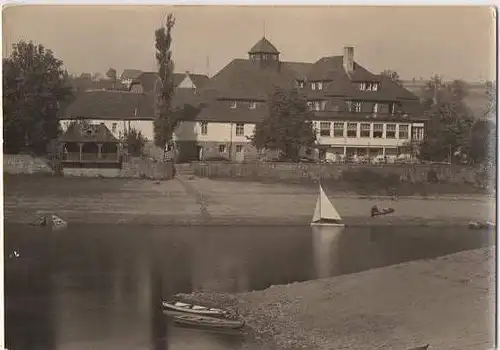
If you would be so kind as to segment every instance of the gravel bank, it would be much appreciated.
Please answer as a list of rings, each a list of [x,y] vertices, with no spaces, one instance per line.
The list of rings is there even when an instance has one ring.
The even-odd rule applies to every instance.
[[[6,222],[30,223],[38,213],[56,213],[71,223],[112,223],[162,225],[309,225],[317,196],[315,189],[298,185],[247,183],[183,177],[168,181],[158,182],[143,180],[66,178],[31,176],[9,176],[5,182],[4,209]],[[326,191],[349,226],[398,225],[436,226],[443,225],[466,225],[470,220],[490,220],[493,216],[494,199],[482,196],[446,196],[429,199],[415,197],[398,199],[361,197]],[[396,210],[395,214],[374,218],[369,218],[369,210],[375,204],[384,207],[392,207]]]
[[[494,273],[495,247],[458,253],[431,260],[417,261],[332,278],[272,287],[266,290],[233,295],[207,292],[180,296],[185,300],[229,308],[240,314],[258,338],[271,341],[284,349],[320,349],[324,350],[347,349],[405,349],[430,343],[432,349],[448,350],[471,349],[480,350],[493,348],[494,330],[494,291],[495,279]]]

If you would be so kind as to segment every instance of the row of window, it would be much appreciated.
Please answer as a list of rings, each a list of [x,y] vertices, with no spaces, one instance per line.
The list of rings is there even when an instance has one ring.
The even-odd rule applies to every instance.
[[[379,113],[394,114],[395,112],[396,104],[394,103],[385,104],[379,103],[374,103],[372,107],[372,113]],[[240,101],[233,100],[229,101],[231,109],[236,109],[240,105],[246,106],[250,109],[256,109],[260,102],[254,101]],[[327,104],[327,100],[313,100],[307,102],[309,110],[316,111],[325,111]],[[346,108],[348,112],[363,112],[363,101],[346,101]],[[339,106],[335,106],[335,110],[339,110]]]
[[[380,88],[380,84],[376,82],[363,82],[359,83],[358,87],[360,91],[378,91]],[[328,82],[322,81],[312,81],[314,82],[310,82],[310,86],[311,90],[315,90],[313,91],[319,90],[319,91],[324,89],[327,83]],[[302,80],[298,80],[296,85],[300,88],[304,88],[306,83]]]
[[[219,146],[219,153],[226,153],[227,151],[227,146],[226,144],[222,144],[220,145]],[[243,150],[243,145],[236,145],[235,148],[236,153],[241,153]]]
[[[237,125],[236,123],[235,130],[236,136],[244,136],[244,124],[242,123],[238,123]],[[200,123],[201,125],[201,135],[207,135],[208,133],[208,122],[204,122],[206,121]]]
[[[238,103],[242,105],[247,105],[249,109],[256,109],[258,105],[258,102],[256,101],[241,101],[231,100],[230,103],[230,108],[233,109],[237,108],[238,104]]]
[[[396,109],[396,103],[391,103],[387,104],[387,103],[381,104],[383,103],[374,103],[372,107],[372,113],[394,114]],[[308,106],[310,110],[317,111],[325,111],[327,104],[327,100],[316,100],[314,101],[308,101]],[[348,112],[355,112],[359,113],[363,111],[363,101],[346,101],[346,108]],[[339,112],[339,107],[335,105],[334,110]]]
[[[409,124],[399,124],[398,134],[396,124],[386,124],[385,135],[384,134],[384,123],[366,123],[346,122],[348,123],[340,122],[333,122],[333,137],[340,137],[355,138],[359,137],[364,138],[380,138],[395,139],[396,135],[400,139],[409,139]],[[320,136],[324,136],[328,137],[332,136],[331,122],[320,122],[319,132]],[[360,124],[359,131],[359,135],[358,132],[358,124]]]

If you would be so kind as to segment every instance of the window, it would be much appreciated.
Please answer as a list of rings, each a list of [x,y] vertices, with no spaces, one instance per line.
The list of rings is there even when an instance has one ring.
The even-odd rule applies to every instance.
[[[379,107],[378,103],[374,103],[372,111],[374,114],[377,114],[379,109]]]
[[[360,102],[355,102],[353,103],[354,111],[357,112],[361,112],[362,107],[362,103]]]
[[[378,91],[378,83],[372,83],[371,86],[371,91]]]
[[[237,102],[235,101],[230,101],[230,108],[235,109],[237,106]]]
[[[396,109],[396,105],[395,103],[391,103],[390,106],[390,113],[393,114],[394,114]]]
[[[243,150],[243,145],[236,145],[236,153],[241,153]]]
[[[357,123],[347,123],[347,137],[350,138],[356,138],[357,136]]]
[[[244,124],[236,124],[236,136],[243,136],[244,134]]]
[[[334,137],[344,137],[344,122],[334,122]]]
[[[300,80],[297,80],[297,86],[300,88],[304,88],[304,81]]]
[[[365,82],[361,82],[359,86],[359,90],[361,91],[365,91],[366,89],[366,84]]]
[[[408,131],[408,125],[406,124],[400,124],[399,127],[399,139],[408,139],[409,134]]]
[[[254,101],[253,101],[249,103],[249,109],[256,109],[257,105],[258,104]]]
[[[373,138],[383,138],[383,124],[374,124],[373,127]]]
[[[309,110],[313,110],[313,101],[309,101],[307,102],[308,108]]]
[[[370,123],[361,123],[360,128],[360,136],[364,138],[366,138],[370,137]]]
[[[316,83],[314,82],[312,83],[311,84],[311,88],[312,90],[316,90]]]
[[[331,132],[330,127],[331,129],[331,123],[329,122],[320,122],[320,136],[331,136]]]
[[[348,112],[352,112],[352,101],[346,101],[346,108]]]
[[[322,101],[321,102],[321,110],[325,110],[326,108],[327,102],[328,101],[324,100]]]
[[[418,126],[413,126],[412,129],[412,139],[416,140],[417,141],[422,141],[424,138],[424,127]]]
[[[317,82],[317,89],[319,90],[323,90],[323,82]]]
[[[226,145],[222,144],[223,145],[219,145],[219,153],[225,153],[226,151]]]
[[[394,139],[396,136],[396,124],[386,124],[386,138],[390,139]]]
[[[115,134],[117,129],[117,123],[115,122],[113,123],[112,124],[112,130],[111,130],[113,134]]]
[[[207,135],[208,123],[206,122],[201,122],[201,134],[203,135]]]

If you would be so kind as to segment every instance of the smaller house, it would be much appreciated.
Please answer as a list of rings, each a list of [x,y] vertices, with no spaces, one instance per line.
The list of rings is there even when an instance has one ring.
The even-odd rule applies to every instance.
[[[209,81],[209,77],[205,75],[191,73],[188,70],[184,73],[173,73],[173,85],[176,90],[183,90],[190,91],[193,95]],[[157,81],[159,78],[157,72],[143,72],[131,81],[130,86],[130,91],[140,93],[149,93],[154,92]]]
[[[101,163],[116,164],[120,163],[121,146],[119,140],[113,136],[109,129],[103,123],[99,124],[91,124],[84,121],[73,121],[64,133],[59,139],[62,161],[65,167],[73,165],[80,167],[93,167],[97,163]]]

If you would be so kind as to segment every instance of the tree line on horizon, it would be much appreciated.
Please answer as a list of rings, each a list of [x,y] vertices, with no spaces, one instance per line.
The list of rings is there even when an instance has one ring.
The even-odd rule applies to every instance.
[[[22,40],[15,44],[9,57],[3,59],[4,153],[15,153],[27,151],[37,154],[45,154],[49,143],[61,134],[58,117],[60,110],[76,97],[69,83],[70,77],[63,66],[63,61],[54,56],[53,52],[42,45]],[[496,158],[495,136],[497,128],[491,117],[496,115],[496,82],[486,83],[487,104],[481,117],[475,117],[464,101],[469,92],[467,84],[460,80],[445,82],[437,75],[427,80],[421,94],[421,102],[424,114],[428,118],[424,140],[417,151],[421,159],[432,161],[446,161],[450,160],[476,164],[488,162],[494,163]],[[298,160],[300,149],[314,147],[316,136],[312,124],[313,116],[307,105],[307,101],[295,90],[277,89],[269,94],[268,116],[256,126],[251,142],[259,150],[266,149],[279,151],[284,157],[293,161]],[[154,144],[162,148],[171,143],[174,130],[186,116],[186,110],[173,110],[172,101],[175,91],[173,85],[174,63],[171,48],[173,40],[172,31],[175,24],[175,17],[169,13],[163,26],[155,30],[155,44],[159,78],[155,86]],[[126,138],[135,150],[143,146],[145,140],[133,141],[144,137],[135,130]],[[392,70],[386,70],[381,73],[401,85],[401,80],[398,73]],[[111,67],[106,74],[108,79],[117,81],[117,71]]]

